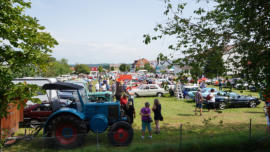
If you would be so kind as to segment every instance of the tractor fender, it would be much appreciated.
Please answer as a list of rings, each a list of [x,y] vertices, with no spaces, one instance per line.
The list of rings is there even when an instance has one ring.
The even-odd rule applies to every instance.
[[[43,133],[45,134],[47,131],[47,127],[50,121],[59,115],[66,114],[70,114],[75,116],[82,120],[86,119],[85,118],[85,115],[82,113],[73,108],[69,108],[65,107],[67,108],[62,108],[58,110],[49,116],[45,123]]]

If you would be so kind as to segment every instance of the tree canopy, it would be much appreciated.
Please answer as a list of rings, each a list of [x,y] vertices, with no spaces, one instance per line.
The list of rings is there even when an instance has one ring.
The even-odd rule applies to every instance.
[[[84,64],[76,64],[74,68],[75,69],[75,73],[78,74],[82,73],[85,74],[89,74],[90,72],[90,67],[89,69],[88,65]]]
[[[48,67],[44,72],[43,71],[41,75],[45,77],[53,77],[65,74],[70,74],[72,72],[69,65],[68,66],[68,62],[67,59],[62,59],[59,61],[58,62],[55,58],[51,58],[51,61],[49,63],[50,67],[49,65]]]
[[[119,66],[119,70],[122,72],[126,72],[130,71],[130,65],[126,64],[122,64]]]
[[[51,53],[54,46],[57,45],[57,41],[48,33],[44,31],[45,27],[40,25],[37,19],[25,14],[25,10],[31,7],[31,3],[20,0],[5,0],[0,2],[0,69],[0,85],[1,83],[0,92],[0,118],[4,117],[7,113],[6,111],[9,103],[19,103],[31,98],[35,93],[36,87],[32,85],[22,84],[13,85],[12,81],[14,78],[22,74],[26,68],[32,71],[40,70],[44,70],[48,64],[50,57],[49,53]]]
[[[166,3],[164,14],[168,16],[167,22],[163,24],[159,24],[153,29],[156,31],[156,35],[145,34],[144,37],[145,38],[144,43],[148,44],[153,40],[161,39],[165,36],[168,36],[176,38],[177,42],[168,46],[170,50],[179,51],[186,56],[185,57],[177,59],[177,63],[182,66],[186,64],[195,66],[196,67],[204,67],[205,63],[206,52],[210,49],[214,51],[220,52],[222,56],[226,54],[229,56],[224,62],[233,64],[228,68],[240,72],[250,83],[253,82],[257,87],[260,83],[265,85],[263,91],[265,95],[270,92],[270,39],[269,35],[270,29],[270,0],[209,0],[210,3],[215,3],[214,9],[207,11],[202,8],[196,9],[191,17],[184,17],[183,12],[187,3],[180,3],[177,4],[173,3],[169,0],[165,0],[165,5]],[[231,49],[227,48],[231,45]]]

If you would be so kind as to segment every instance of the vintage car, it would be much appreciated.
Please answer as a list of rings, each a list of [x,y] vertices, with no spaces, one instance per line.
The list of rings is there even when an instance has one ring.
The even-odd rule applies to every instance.
[[[36,125],[46,121],[47,119],[53,112],[51,105],[47,103],[42,103],[44,104],[37,104],[29,106],[24,109],[24,123],[30,125],[28,126],[34,127]]]
[[[198,90],[198,86],[183,86],[182,90],[183,96],[184,98],[188,97],[188,93],[191,92],[196,92]]]
[[[215,102],[216,108],[223,109],[227,108],[228,107],[246,107],[255,108],[258,104],[259,106],[260,102],[259,99],[251,96],[241,95],[238,94],[233,92],[225,92],[225,94],[221,94],[217,93],[215,98]],[[208,103],[205,99],[204,104],[204,105],[208,106]]]
[[[106,92],[91,92],[89,95],[89,101],[92,102],[106,102],[113,101],[113,97],[112,92],[108,91],[104,91]]]
[[[164,94],[169,92],[165,91],[162,87],[161,89],[157,84],[142,84],[142,85],[135,89],[130,90],[129,93],[134,95],[135,97],[144,96],[155,96],[160,97],[164,95]]]

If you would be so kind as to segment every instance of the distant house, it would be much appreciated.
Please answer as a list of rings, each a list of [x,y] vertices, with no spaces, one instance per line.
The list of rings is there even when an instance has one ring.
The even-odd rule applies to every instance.
[[[149,61],[151,67],[155,68],[157,65],[157,61],[155,60],[151,60],[153,61]]]
[[[183,72],[184,73],[190,74],[191,67],[189,66],[180,67],[179,65],[173,64],[171,60],[167,60],[165,61],[161,61],[157,62],[156,67],[156,72],[158,73],[162,73],[160,72],[164,71],[168,73],[173,73],[175,74]]]
[[[150,63],[147,59],[143,58],[141,59],[135,60],[134,63],[133,63],[131,68],[133,69],[140,68],[138,69],[143,69],[145,65],[145,64],[149,63],[150,65]]]
[[[98,73],[98,67],[90,67],[90,75],[91,75],[95,77],[97,77]]]
[[[70,69],[72,72],[73,74],[75,72],[75,68],[71,66]]]
[[[238,73],[239,69],[238,69],[234,66],[232,62],[230,62],[230,59],[233,59],[237,54],[232,51],[232,49],[235,47],[232,45],[228,45],[225,49],[224,53],[222,57],[224,62],[224,65],[227,70],[227,75],[231,75],[236,74]],[[236,60],[235,58],[234,60]]]

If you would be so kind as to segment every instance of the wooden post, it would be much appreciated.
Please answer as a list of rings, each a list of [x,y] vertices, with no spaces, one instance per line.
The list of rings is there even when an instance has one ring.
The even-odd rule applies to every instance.
[[[249,130],[249,140],[251,140],[252,132],[252,119],[250,119]]]

